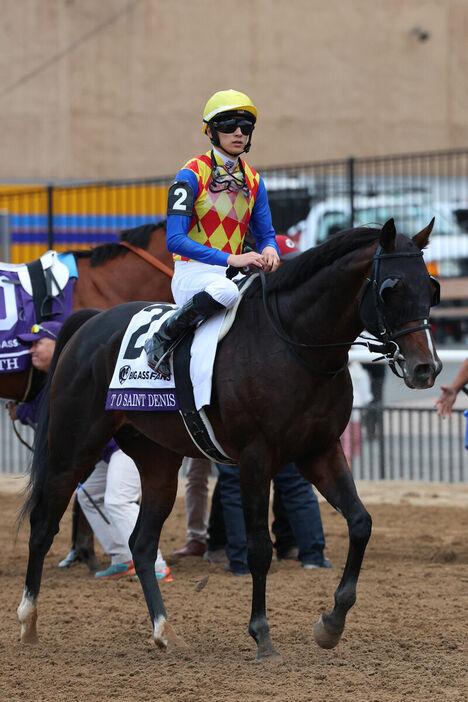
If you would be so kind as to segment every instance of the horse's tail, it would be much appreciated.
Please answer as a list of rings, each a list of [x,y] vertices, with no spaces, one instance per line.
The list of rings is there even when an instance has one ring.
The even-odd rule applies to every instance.
[[[38,412],[38,419],[34,443],[34,451],[31,466],[29,480],[25,493],[26,499],[18,518],[18,529],[26,516],[30,514],[32,510],[41,498],[45,477],[47,470],[49,454],[48,449],[48,429],[50,413],[50,389],[52,380],[60,355],[68,341],[79,328],[89,319],[100,313],[102,310],[92,309],[83,309],[72,314],[64,323],[58,335],[52,360],[40,401]]]

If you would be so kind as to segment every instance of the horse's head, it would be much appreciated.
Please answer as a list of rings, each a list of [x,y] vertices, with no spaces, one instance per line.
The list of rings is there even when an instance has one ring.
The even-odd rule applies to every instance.
[[[397,235],[393,218],[383,226],[368,281],[360,300],[360,315],[365,328],[386,345],[392,369],[396,373],[395,362],[399,365],[404,381],[410,388],[431,388],[442,366],[436,352],[429,322],[430,307],[439,303],[439,284],[428,272],[422,257],[422,250],[428,243],[435,219],[411,239],[402,235]]]

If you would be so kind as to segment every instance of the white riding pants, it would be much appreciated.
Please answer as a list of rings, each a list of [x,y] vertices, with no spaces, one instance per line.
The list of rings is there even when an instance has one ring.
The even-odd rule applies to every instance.
[[[120,449],[112,454],[108,463],[100,461],[83,486],[107,518],[110,524],[105,521],[82,490],[78,488],[77,493],[79,503],[92,529],[104,550],[111,558],[111,565],[127,562],[133,559],[128,543],[129,538],[134,528],[139,512],[139,499],[141,486],[139,472],[133,460]],[[159,548],[155,568],[159,571],[164,571],[167,566]]]
[[[226,308],[231,308],[237,302],[239,295],[239,290],[236,284],[226,277],[226,267],[191,261],[176,261],[174,267],[174,274],[171,285],[174,299],[177,305],[181,306],[199,292],[205,291]]]
[[[239,298],[239,290],[236,284],[226,277],[226,267],[191,261],[176,261],[174,267],[174,275],[172,281],[172,294],[177,305],[181,306],[199,292],[205,291],[226,308],[232,308]],[[208,479],[211,472],[211,462],[207,459],[184,458],[187,474],[185,498],[188,540],[206,541],[208,525]]]

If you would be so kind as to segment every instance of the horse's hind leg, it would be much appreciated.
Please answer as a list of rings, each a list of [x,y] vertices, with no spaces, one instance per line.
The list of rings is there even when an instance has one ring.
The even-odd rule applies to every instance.
[[[332,648],[337,645],[344,629],[346,616],[356,599],[356,588],[364,554],[371,532],[372,520],[357,494],[356,488],[339,441],[331,451],[309,465],[305,463],[297,465],[304,476],[313,482],[330,504],[342,514],[348,522],[349,546],[347,560],[341,580],[335,593],[335,605],[332,613],[323,613],[314,627],[314,638],[322,648]]]
[[[59,522],[67,506],[76,483],[68,475],[64,480],[58,479],[46,481],[42,487],[40,493],[36,495],[30,516],[30,522],[29,557],[23,596],[17,612],[21,625],[21,643],[37,643],[37,631],[36,627],[37,615],[37,601],[41,582],[44,560],[47,553],[59,528]]]
[[[266,450],[262,447],[260,451],[256,452],[250,460],[245,454],[242,458],[240,476],[243,507],[246,525],[247,539],[247,555],[249,568],[252,576],[252,608],[248,631],[257,643],[257,660],[272,659],[278,658],[278,654],[272,643],[266,613],[266,580],[272,557],[272,544],[268,527],[268,520],[270,485],[271,479],[269,467],[260,464],[258,456],[266,456]]]
[[[178,471],[181,461],[180,457],[158,446],[143,436],[128,440],[122,437],[118,437],[119,444],[134,460],[139,470],[142,484],[142,498],[137,522],[129,541],[136,572],[140,580],[152,623],[154,639],[157,646],[168,651],[186,644],[177,636],[167,620],[167,615],[155,572],[155,563],[162,526],[172,509],[177,492]]]

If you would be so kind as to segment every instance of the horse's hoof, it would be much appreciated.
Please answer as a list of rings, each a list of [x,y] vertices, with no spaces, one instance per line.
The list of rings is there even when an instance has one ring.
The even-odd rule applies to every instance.
[[[274,664],[280,663],[281,659],[281,655],[272,647],[270,650],[263,652],[258,651],[255,660],[258,662]]]
[[[36,645],[39,641],[39,639],[35,628],[29,628],[22,624],[21,627],[21,637],[20,635],[21,644]]]
[[[332,649],[338,644],[341,637],[341,633],[337,634],[329,632],[325,627],[323,619],[323,615],[321,615],[319,619],[315,624],[313,628],[313,632],[314,638],[317,644],[321,647],[327,649]]]
[[[176,650],[186,649],[187,647],[183,639],[178,635],[176,633],[171,625],[165,619],[161,617],[155,625],[154,634],[154,639],[156,646],[170,653]]]

